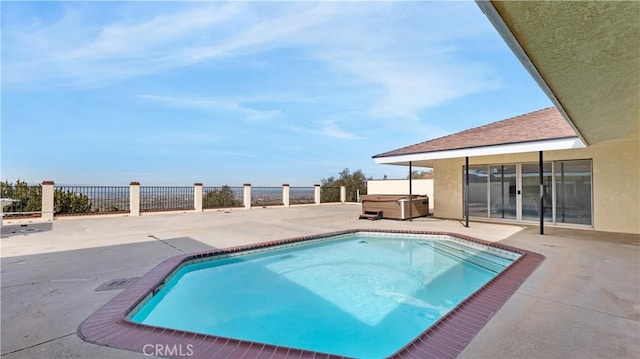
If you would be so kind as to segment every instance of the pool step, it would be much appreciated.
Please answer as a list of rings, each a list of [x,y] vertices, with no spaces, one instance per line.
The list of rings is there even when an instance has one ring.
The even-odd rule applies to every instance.
[[[462,254],[471,255],[477,257],[486,261],[494,263],[505,267],[510,265],[515,259],[502,256],[489,250],[483,250],[476,248],[470,248],[462,244],[451,241],[441,241],[436,244],[438,245],[447,247],[458,252]]]
[[[496,262],[496,259],[501,258],[487,253],[450,242],[442,243],[444,242],[419,242],[420,245],[432,247],[433,249],[459,259],[472,263],[495,273],[499,273],[511,263],[511,260],[501,261]]]
[[[364,219],[375,220],[382,219],[382,211],[366,211],[358,217],[360,218],[358,219]]]

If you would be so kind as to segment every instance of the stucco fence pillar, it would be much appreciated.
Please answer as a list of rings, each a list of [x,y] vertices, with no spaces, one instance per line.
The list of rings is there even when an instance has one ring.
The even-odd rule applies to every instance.
[[[282,191],[283,203],[284,207],[290,207],[290,188],[289,184],[283,184],[282,187],[283,193]]]
[[[195,212],[203,212],[203,184],[201,183],[194,183],[194,208]]]
[[[42,181],[42,189],[41,198],[42,204],[41,209],[42,213],[41,216],[42,220],[49,221],[53,221],[54,217],[54,181]]]
[[[248,209],[251,208],[251,184],[245,184],[243,185],[244,189],[244,207]]]
[[[140,182],[130,182],[129,201],[130,199],[130,216],[140,216]]]

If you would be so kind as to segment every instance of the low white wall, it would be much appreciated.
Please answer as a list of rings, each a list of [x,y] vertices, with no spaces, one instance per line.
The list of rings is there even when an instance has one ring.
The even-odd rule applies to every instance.
[[[409,181],[406,179],[401,179],[399,180],[368,180],[367,185],[367,194],[388,194],[409,195]],[[429,198],[429,205],[431,210],[434,205],[433,179],[414,179],[412,182],[412,193],[416,195],[427,195]]]

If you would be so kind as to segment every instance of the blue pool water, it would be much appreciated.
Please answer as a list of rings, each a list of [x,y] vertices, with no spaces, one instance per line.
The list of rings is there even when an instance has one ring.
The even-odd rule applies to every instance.
[[[188,264],[177,270],[161,290],[130,315],[130,320],[144,324],[359,358],[381,358],[391,355],[419,335],[431,325],[513,262],[519,255],[445,236],[357,233],[311,243]]]

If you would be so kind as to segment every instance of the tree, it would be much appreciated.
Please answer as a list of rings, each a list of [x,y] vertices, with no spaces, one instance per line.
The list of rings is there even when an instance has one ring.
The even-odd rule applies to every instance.
[[[29,186],[25,181],[17,180],[15,185],[7,181],[0,182],[0,198],[6,198],[18,200],[4,207],[3,208],[3,212],[9,213],[30,212],[40,212],[42,204],[42,189],[41,185]]]
[[[346,168],[339,172],[339,176],[337,179],[333,176],[321,179],[321,202],[336,202],[340,201],[340,195],[339,190],[335,190],[341,186],[346,186],[346,202],[356,202],[358,190],[361,196],[367,193],[367,179],[364,173],[359,169],[352,173]]]
[[[431,170],[421,171],[417,170],[413,170],[411,174],[411,178],[414,179],[429,179],[433,178],[433,171]],[[409,179],[409,178],[408,174],[406,178]]]
[[[91,203],[89,198],[87,195],[75,193],[61,189],[55,189],[54,194],[54,213],[61,213],[65,214],[70,213],[91,213]]]
[[[231,207],[236,207],[244,205],[241,200],[237,199],[234,193],[230,187],[224,184],[220,189],[216,189],[208,192],[204,195],[203,200],[203,207],[206,208]]]
[[[42,212],[42,188],[41,184],[29,186],[25,181],[17,180],[15,184],[5,181],[0,183],[0,193],[2,198],[8,198],[18,200],[3,208],[3,212],[9,213]],[[54,194],[54,209],[55,213],[87,213],[91,212],[91,203],[88,196],[61,189],[55,189]]]

